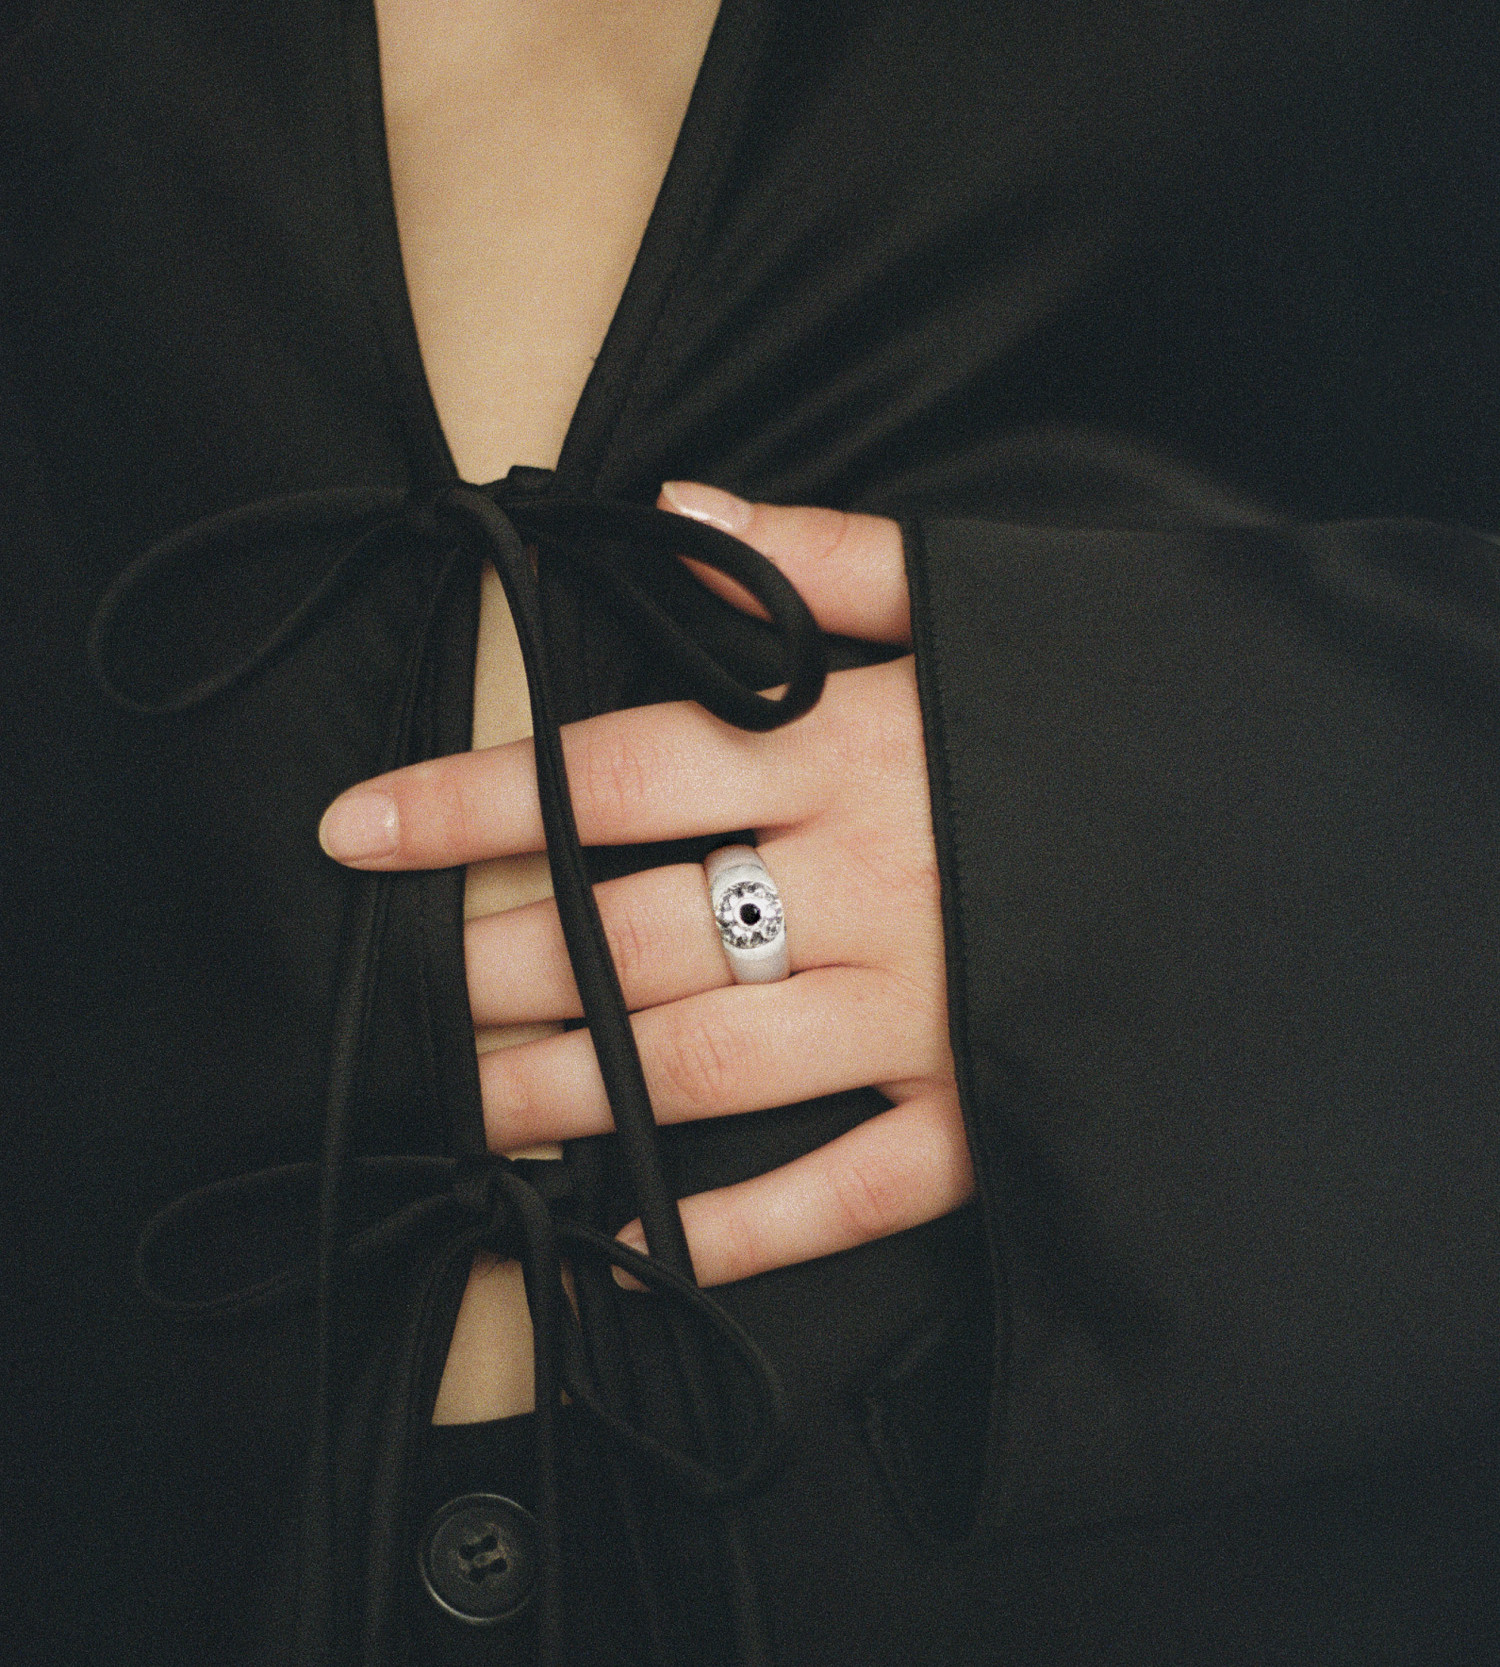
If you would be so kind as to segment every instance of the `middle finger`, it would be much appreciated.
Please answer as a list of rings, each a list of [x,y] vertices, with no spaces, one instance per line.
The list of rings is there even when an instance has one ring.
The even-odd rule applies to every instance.
[[[651,869],[594,886],[602,923],[628,1008],[635,1011],[729,984],[731,976],[711,906],[706,878],[701,864],[679,864]],[[547,900],[469,921],[465,930],[466,967],[472,1013],[477,1025],[501,1025],[577,1018],[582,1011],[554,900]],[[877,964],[889,947],[881,930],[872,930],[855,888],[829,878],[839,867],[819,833],[801,830],[766,842],[760,849],[785,908],[792,971],[838,964]],[[858,929],[851,929],[850,903]]]

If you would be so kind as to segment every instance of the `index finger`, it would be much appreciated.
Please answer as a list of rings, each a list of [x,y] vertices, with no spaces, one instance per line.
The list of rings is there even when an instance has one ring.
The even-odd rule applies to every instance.
[[[772,561],[799,591],[824,631],[873,641],[910,646],[911,618],[902,535],[897,523],[884,517],[825,508],[754,503],[702,482],[665,482],[659,498],[660,506],[731,533]],[[733,580],[699,562],[688,562],[703,583],[747,612],[764,612]]]
[[[681,701],[613,713],[565,726],[561,734],[579,835],[585,844],[629,844],[771,825],[799,818],[806,801],[805,770],[798,767],[797,723],[771,736],[748,734],[720,721],[695,704]],[[545,848],[531,740],[411,765],[352,787],[332,803],[320,823],[319,840],[328,855],[351,866],[382,870],[449,867]]]

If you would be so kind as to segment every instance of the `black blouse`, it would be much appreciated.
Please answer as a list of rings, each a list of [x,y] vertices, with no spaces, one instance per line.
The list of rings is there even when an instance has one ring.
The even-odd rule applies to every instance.
[[[403,286],[384,156],[373,19],[364,0],[267,0],[253,7],[54,0],[5,56],[3,505],[7,848],[7,1593],[22,1659],[110,1664],[508,1661],[540,1648],[567,1662],[1481,1663],[1496,1657],[1497,970],[1494,545],[1496,420],[1494,31],[1478,9],[1065,0],[1043,8],[726,2],[634,274],[543,498],[648,504],[663,477],[898,514],[905,530],[945,907],[954,1047],[981,1190],[977,1206],[925,1229],[711,1294],[749,1348],[707,1346],[680,1304],[583,1278],[590,1372],[652,1434],[752,1458],[770,1395],[785,1417],[774,1464],[727,1504],[574,1405],[545,1464],[528,1429],[434,1437],[426,1422],[473,1242],[611,1232],[639,1210],[639,1157],[611,1139],[571,1147],[567,1198],[485,1164],[460,942],[460,874],[372,882],[323,860],[313,830],[337,791],[393,763],[467,745],[481,539],[453,531],[455,473],[426,388]],[[545,675],[563,719],[694,690],[601,575],[646,558],[596,520],[568,539],[537,531]],[[428,1605],[416,1571],[433,1502],[483,1490],[524,1495],[563,1536],[557,1626],[465,1627]],[[881,1107],[872,1091],[652,1136],[667,1192],[682,1196],[787,1162]],[[86,646],[104,594],[150,550],[216,516],[128,599],[105,648],[148,706],[249,662],[231,688],[162,716],[128,710],[91,680]],[[666,564],[640,583],[751,688],[775,680],[777,643]],[[319,1298],[292,1280],[222,1314],[212,1304],[318,1262],[317,1174],[343,1177]],[[686,846],[588,854],[594,877],[696,853]],[[256,650],[327,580],[327,592],[283,642]]]

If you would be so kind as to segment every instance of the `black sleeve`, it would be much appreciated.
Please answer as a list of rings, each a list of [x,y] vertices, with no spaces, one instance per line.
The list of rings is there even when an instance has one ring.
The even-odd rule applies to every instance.
[[[1500,771],[1495,754],[1495,545],[1425,523],[1368,523],[1340,528],[1095,532],[941,520],[906,527],[918,658],[945,900],[954,1045],[1000,1284],[1003,1335],[995,1475],[1012,1525],[1063,1525],[1211,1499],[1465,1439],[1495,1412],[1500,1361],[1500,1038],[1495,1017],[1500,978]]]

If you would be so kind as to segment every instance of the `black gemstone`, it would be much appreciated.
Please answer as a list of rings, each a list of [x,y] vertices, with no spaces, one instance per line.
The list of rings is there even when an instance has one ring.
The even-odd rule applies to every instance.
[[[756,904],[746,903],[741,906],[739,913],[741,922],[748,926],[753,926],[761,920],[761,910]]]

